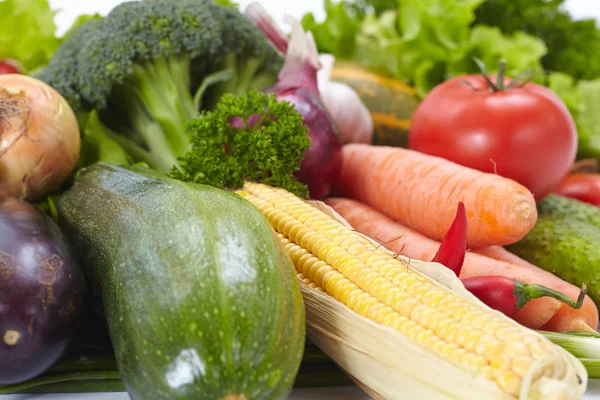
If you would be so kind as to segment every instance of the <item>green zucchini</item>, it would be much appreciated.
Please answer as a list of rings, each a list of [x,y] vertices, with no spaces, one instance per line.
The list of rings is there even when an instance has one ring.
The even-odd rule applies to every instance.
[[[305,340],[305,311],[294,267],[266,219],[253,205],[234,193],[206,186],[189,184],[167,178],[146,168],[97,164],[80,172],[72,188],[62,196],[58,204],[59,221],[85,268],[94,295],[99,299],[114,348],[118,366],[131,399],[257,400],[285,399],[290,393],[301,362]]]

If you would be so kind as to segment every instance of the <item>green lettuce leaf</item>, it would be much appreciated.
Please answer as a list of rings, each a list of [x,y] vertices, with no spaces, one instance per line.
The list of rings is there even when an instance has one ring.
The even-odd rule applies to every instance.
[[[229,0],[215,0],[216,3],[221,5],[231,7],[238,8],[239,6],[240,5],[236,2]]]
[[[86,15],[88,14],[78,16],[66,34],[61,37],[57,36],[57,27],[54,21],[55,16],[58,11],[51,8],[48,0],[0,0],[0,60],[11,59],[17,61],[20,65],[23,73],[33,75],[41,68],[47,65],[57,49],[73,30],[89,20],[101,18],[100,14]]]
[[[448,78],[463,74],[480,72],[473,58],[480,58],[492,73],[497,71],[501,59],[508,61],[507,74],[516,76],[530,68],[538,72],[542,70],[540,60],[547,52],[546,46],[541,40],[520,31],[508,36],[503,34],[498,28],[481,25],[473,26],[476,16],[475,10],[487,0],[399,0],[395,8],[375,11],[366,7],[352,7],[359,2],[345,1],[335,3],[331,0],[325,0],[326,19],[321,23],[316,23],[312,14],[307,14],[302,21],[305,29],[312,31],[320,51],[330,53],[338,58],[351,60],[375,71],[414,86],[419,96],[423,97],[433,88]],[[543,74],[538,74],[536,79],[543,82]],[[385,7],[391,7],[388,1]]]
[[[341,58],[352,58],[356,48],[356,35],[359,31],[364,14],[361,9],[345,1],[334,3],[333,0],[324,0],[324,6],[326,14],[326,19],[320,23],[316,22],[314,15],[311,13],[304,15],[301,22],[305,30],[312,32],[320,52],[333,54]]]
[[[93,20],[102,18],[100,14],[96,13],[94,14],[89,14],[91,15],[86,14],[78,16],[75,20],[72,25],[66,33],[60,38],[60,42],[62,43],[72,32],[82,25],[90,20]]]
[[[402,66],[402,61],[400,56],[403,43],[396,27],[397,19],[397,12],[393,11],[386,11],[378,17],[374,14],[368,14],[361,24],[359,34],[357,31],[356,42],[354,52],[350,58],[364,66],[377,71],[385,75],[400,77],[402,74],[399,70]]]
[[[600,76],[600,31],[596,20],[592,18],[586,19],[574,18],[565,6],[566,0],[488,0],[476,10],[478,24],[484,24],[498,27],[506,34],[522,31],[544,40],[548,47],[548,52],[541,61],[545,70],[562,72],[579,79],[592,80]],[[591,6],[598,3],[593,1],[588,1]]]
[[[547,76],[547,87],[560,97],[570,111],[574,116],[578,115],[583,109],[582,98],[581,93],[574,78],[564,73],[556,72],[557,73],[552,73]]]
[[[571,113],[577,126],[579,143],[578,144],[578,159],[591,158],[600,159],[600,113],[597,112],[600,110],[600,79],[578,81],[571,76],[564,73],[550,73],[547,78],[547,84],[548,88],[558,95],[565,104]]]
[[[500,61],[505,60],[507,64],[506,75],[515,77],[529,69],[538,72],[535,79],[538,83],[544,81],[540,61],[547,51],[545,44],[536,38],[521,32],[518,32],[511,36],[504,36],[498,28],[479,25],[472,29],[469,40],[461,52],[455,53],[455,57],[451,57],[448,67],[448,76],[451,77],[466,74],[475,74],[481,72],[472,59],[479,58],[488,68],[492,73],[497,71]]]
[[[57,28],[54,21],[55,12],[51,8],[47,0],[5,0],[0,2],[0,60],[11,59],[18,61],[21,65],[25,74],[47,64],[60,43],[56,35]]]
[[[597,111],[600,110],[600,79],[587,81],[578,81],[577,88],[581,101],[578,113],[574,114],[575,119],[579,130],[579,139],[578,158],[595,158],[600,160],[600,113]]]

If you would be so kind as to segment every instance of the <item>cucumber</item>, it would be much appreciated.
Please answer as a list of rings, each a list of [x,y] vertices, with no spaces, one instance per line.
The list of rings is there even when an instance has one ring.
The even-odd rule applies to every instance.
[[[535,226],[523,240],[506,247],[509,251],[530,262],[577,286],[587,285],[589,297],[600,307],[600,227],[595,225],[600,219],[600,210],[593,206],[574,200],[554,195],[550,195],[538,204],[538,219]]]
[[[146,168],[97,164],[82,171],[71,189],[63,195],[58,204],[59,222],[72,244],[85,269],[92,291],[99,300],[108,326],[118,365],[131,399],[193,399],[220,400],[286,399],[291,390],[301,362],[305,339],[305,311],[294,267],[267,221],[255,207],[238,195],[208,186],[193,185],[169,179]]]
[[[600,209],[596,206],[573,199],[553,194],[546,196],[541,202],[537,203],[538,212],[539,214],[551,216],[555,218],[567,218],[580,221],[585,222],[600,228]]]

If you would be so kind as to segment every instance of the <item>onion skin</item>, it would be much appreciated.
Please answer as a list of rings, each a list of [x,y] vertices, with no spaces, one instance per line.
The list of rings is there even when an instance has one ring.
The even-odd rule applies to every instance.
[[[373,141],[373,132],[374,126],[371,114],[358,95],[350,86],[338,82],[331,81],[323,83],[319,82],[321,97],[323,103],[335,122],[339,133],[341,144],[358,143],[371,144]]]
[[[44,372],[62,356],[77,328],[84,308],[87,291],[83,272],[55,222],[32,205],[17,199],[6,199],[0,202],[0,384],[10,384],[19,383],[33,378]]]
[[[295,173],[297,179],[307,185],[312,199],[323,199],[331,192],[334,183],[340,175],[342,159],[341,144],[338,138],[337,127],[322,103],[318,94],[313,91],[300,88],[293,88],[289,90],[278,90],[277,95],[279,101],[287,101],[295,106],[295,110],[303,117],[304,123],[309,129],[308,134],[311,140],[311,146],[306,152],[299,171]]]
[[[25,75],[9,74],[0,76],[0,197],[19,197],[31,200],[37,200],[55,191],[69,176],[77,164],[81,147],[80,134],[76,117],[68,102],[54,89],[37,79]]]

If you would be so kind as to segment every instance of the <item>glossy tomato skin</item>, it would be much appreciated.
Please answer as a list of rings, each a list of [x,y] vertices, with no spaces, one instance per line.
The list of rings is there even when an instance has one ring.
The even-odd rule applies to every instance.
[[[577,149],[577,133],[574,121],[567,108],[557,96],[545,87],[530,83],[523,86],[494,92],[482,75],[470,75],[451,79],[439,85],[425,97],[415,113],[409,135],[409,147],[414,150],[447,159],[462,165],[490,173],[496,173],[519,182],[530,190],[538,201],[554,190],[570,170],[575,160]],[[512,80],[506,78],[505,86]]]
[[[570,174],[565,178],[554,192],[557,194],[591,204],[600,207],[600,174]]]

